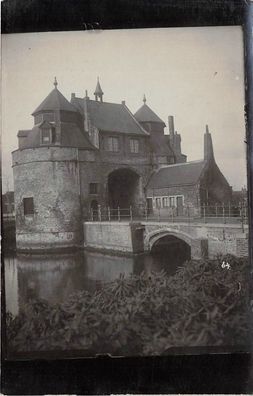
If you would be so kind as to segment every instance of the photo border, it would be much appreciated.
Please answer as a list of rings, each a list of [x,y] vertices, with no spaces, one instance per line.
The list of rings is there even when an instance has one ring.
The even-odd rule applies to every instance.
[[[179,393],[250,393],[253,389],[251,369],[251,352],[243,353],[219,354],[217,349],[209,354],[174,355],[157,357],[112,358],[108,356],[81,359],[76,358],[44,360],[40,359],[11,361],[6,359],[5,338],[5,326],[2,320],[2,392],[6,394],[66,394],[152,393],[172,394]],[[5,0],[2,4],[2,33],[6,34],[51,31],[89,30],[104,29],[125,29],[167,27],[217,26],[242,25],[244,32],[245,66],[246,128],[249,211],[250,259],[252,264],[253,253],[252,238],[253,213],[252,206],[253,166],[252,150],[253,144],[253,80],[252,76],[253,62],[252,37],[253,3],[248,0],[158,0],[151,1],[143,0],[139,2],[127,0],[109,1],[58,0],[44,1],[36,0],[28,5],[25,0],[16,2]],[[4,292],[4,273],[2,260],[2,313],[2,319],[5,305]]]

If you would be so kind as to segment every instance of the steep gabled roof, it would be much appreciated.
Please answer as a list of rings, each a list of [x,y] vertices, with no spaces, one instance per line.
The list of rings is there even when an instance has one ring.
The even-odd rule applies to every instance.
[[[88,99],[87,102],[87,107],[89,115],[90,120],[93,126],[97,128],[102,131],[123,133],[143,135],[149,135],[141,126],[130,111],[125,105],[121,104],[112,103],[95,101]],[[84,99],[78,98],[75,97],[72,102],[77,109],[84,115]]]
[[[140,109],[134,114],[135,118],[140,122],[153,122],[162,124],[165,126],[166,126],[163,120],[160,119],[157,114],[155,114],[153,110],[145,103],[144,103]]]
[[[190,185],[194,185],[199,181],[203,171],[207,163],[206,161],[202,160],[198,161],[195,161],[184,163],[175,164],[166,166],[159,169],[152,175],[148,183],[147,188],[152,189],[169,187],[173,186]]]
[[[38,107],[35,110],[32,114],[33,115],[40,112],[47,111],[53,111],[58,110],[76,112],[76,108],[67,100],[57,88],[54,88]]]

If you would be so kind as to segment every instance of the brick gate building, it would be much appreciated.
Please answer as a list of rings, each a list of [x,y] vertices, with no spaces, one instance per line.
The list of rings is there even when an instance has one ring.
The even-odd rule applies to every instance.
[[[228,199],[231,193],[231,189],[215,162],[212,147],[211,135],[207,130],[205,136],[205,159],[197,166],[186,162],[186,156],[181,153],[181,137],[174,129],[173,116],[169,117],[169,136],[164,133],[165,124],[146,103],[145,95],[141,108],[133,115],[123,100],[120,104],[104,102],[103,98],[104,94],[98,80],[93,100],[89,98],[86,90],[85,98],[79,98],[73,93],[69,102],[60,92],[55,79],[55,87],[33,113],[34,125],[31,129],[18,131],[18,149],[12,153],[13,163],[16,221],[17,249],[31,249],[56,248],[79,246],[82,242],[82,222],[88,218],[91,209],[102,208],[133,208],[137,211],[147,204],[154,209],[159,205],[167,208],[172,202],[170,196],[183,196],[182,200],[194,207],[206,199],[206,195],[200,191],[212,191],[212,200]],[[190,184],[184,182],[194,169]],[[172,205],[179,205],[180,200],[175,199]],[[156,200],[161,197],[166,199]]]

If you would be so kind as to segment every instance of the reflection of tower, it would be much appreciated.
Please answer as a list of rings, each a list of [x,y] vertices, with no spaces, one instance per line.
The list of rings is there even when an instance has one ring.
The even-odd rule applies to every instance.
[[[25,303],[36,298],[44,299],[52,303],[57,303],[64,302],[67,297],[74,292],[83,289],[85,273],[83,262],[83,256],[80,252],[76,254],[32,256],[34,255],[19,255],[16,260],[16,269],[18,273],[18,284],[19,304]]]
[[[6,307],[6,311],[9,311],[15,317],[18,313],[19,308],[18,289],[18,273],[15,259],[11,257],[7,257],[6,256],[4,265],[5,271],[5,291]]]

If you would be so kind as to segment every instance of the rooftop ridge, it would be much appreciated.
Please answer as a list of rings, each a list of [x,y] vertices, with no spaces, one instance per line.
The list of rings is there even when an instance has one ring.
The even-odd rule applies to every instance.
[[[160,166],[160,167],[157,171],[157,172],[162,169],[174,167],[179,166],[184,166],[197,163],[206,162],[206,160],[202,159],[199,160],[189,161],[182,163],[178,163],[174,164],[164,165]]]

